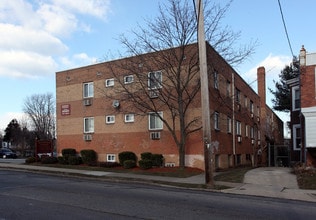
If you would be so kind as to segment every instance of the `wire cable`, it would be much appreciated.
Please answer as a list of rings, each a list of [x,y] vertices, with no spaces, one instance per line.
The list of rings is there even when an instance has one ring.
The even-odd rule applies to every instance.
[[[285,31],[287,39],[290,49],[292,56],[293,58],[294,56],[294,55],[291,44],[288,33],[287,28],[285,23],[285,19],[284,18],[282,9],[281,5],[280,0],[278,0],[279,7],[282,19],[283,24]]]

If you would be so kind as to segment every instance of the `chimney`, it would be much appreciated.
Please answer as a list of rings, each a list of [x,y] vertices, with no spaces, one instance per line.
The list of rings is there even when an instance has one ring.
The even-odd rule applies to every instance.
[[[260,102],[261,108],[265,108],[266,102],[266,91],[265,74],[265,68],[263,67],[259,67],[257,70],[257,76],[258,90],[258,94],[260,98]]]

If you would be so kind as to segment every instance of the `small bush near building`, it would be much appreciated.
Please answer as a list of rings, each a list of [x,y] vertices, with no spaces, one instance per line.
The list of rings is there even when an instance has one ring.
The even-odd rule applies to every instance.
[[[58,159],[55,157],[42,157],[41,159],[41,163],[44,164],[54,164],[58,162]]]
[[[97,161],[97,153],[93,150],[89,150],[89,149],[87,150],[81,150],[80,152],[82,159],[83,163],[86,164],[90,164]]]
[[[152,160],[148,159],[143,159],[139,161],[139,167],[142,169],[148,169],[152,168],[153,165]]]
[[[141,159],[144,160],[151,160],[152,158],[152,153],[148,152],[143,152],[145,153],[141,153]]]
[[[62,155],[67,162],[68,164],[68,160],[69,156],[76,156],[76,154],[77,154],[75,149],[71,148],[64,148],[66,149],[62,149]]]
[[[136,167],[136,161],[134,160],[125,160],[123,164],[123,167],[126,169],[130,169]]]
[[[57,159],[59,164],[63,164],[64,165],[68,164],[68,161],[65,159],[66,158],[62,156],[58,156]]]
[[[113,168],[121,166],[120,163],[116,162],[100,162],[99,165],[100,167],[109,168]]]
[[[81,158],[76,156],[69,156],[68,160],[68,164],[71,165],[77,165],[81,164]]]
[[[136,164],[137,159],[136,154],[132,152],[128,151],[124,151],[124,152],[119,153],[119,161],[122,166],[124,166],[124,162],[127,160],[133,160]]]
[[[152,162],[152,166],[157,167],[162,167],[164,162],[164,159],[162,154],[152,154],[151,158]]]
[[[25,163],[30,164],[31,163],[35,163],[36,162],[36,158],[34,157],[28,157],[27,159],[26,157]]]

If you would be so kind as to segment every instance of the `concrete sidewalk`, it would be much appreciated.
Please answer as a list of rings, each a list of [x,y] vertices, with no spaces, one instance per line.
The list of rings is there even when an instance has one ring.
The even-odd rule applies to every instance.
[[[253,169],[247,172],[244,179],[244,183],[215,182],[216,185],[223,185],[231,188],[223,190],[220,191],[224,193],[230,193],[244,195],[248,195],[268,197],[280,198],[305,201],[316,202],[316,190],[302,190],[298,188],[296,177],[292,172],[290,168],[272,167],[264,167]],[[12,169],[51,173],[66,175],[76,175],[92,177],[103,177],[111,179],[121,179],[139,181],[143,181],[161,183],[163,184],[174,183],[201,185],[205,184],[205,178],[204,174],[194,176],[186,178],[180,178],[157,176],[144,175],[128,173],[120,173],[96,171],[92,171],[60,168],[37,166],[13,163],[8,163],[0,162],[0,168],[8,168]]]

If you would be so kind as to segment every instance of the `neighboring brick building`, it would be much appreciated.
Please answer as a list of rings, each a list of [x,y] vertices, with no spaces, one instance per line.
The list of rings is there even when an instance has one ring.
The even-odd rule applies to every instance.
[[[299,58],[300,66],[300,76],[287,82],[290,87],[291,91],[291,137],[292,161],[296,161],[305,162],[309,166],[316,166],[316,84],[316,76],[316,53],[306,53],[306,50],[302,47]]]
[[[121,77],[123,83],[130,83],[134,86],[143,86],[138,80],[140,76],[136,77],[130,72],[123,71],[116,66],[123,66],[132,60],[139,65],[134,67],[142,72],[142,76],[148,78],[148,87],[152,86],[149,78],[153,75],[157,78],[164,79],[164,83],[170,83],[170,80],[165,81],[163,68],[155,68],[151,63],[154,59],[158,61],[161,54],[178,53],[181,48],[174,48],[164,51],[111,61],[74,69],[56,72],[57,128],[57,149],[59,154],[63,148],[75,148],[79,152],[83,149],[94,149],[98,154],[98,161],[118,161],[118,154],[123,151],[134,151],[140,159],[140,153],[147,152],[163,154],[167,165],[179,165],[178,149],[168,129],[155,119],[151,113],[141,114],[134,108],[124,104],[124,94],[118,93],[115,88],[120,86],[115,77]],[[258,69],[258,86],[259,96],[252,89],[220,55],[207,43],[207,57],[209,77],[209,90],[212,144],[215,148],[215,167],[220,168],[228,168],[236,165],[247,164],[257,165],[258,161],[266,165],[266,149],[267,143],[283,143],[283,123],[265,103],[265,71],[263,67]],[[201,129],[189,135],[186,141],[185,158],[186,166],[204,169],[204,150]],[[198,93],[188,111],[187,120],[198,119],[201,115],[200,94]],[[182,68],[186,68],[194,56],[197,62],[197,44],[193,44],[186,47],[186,52],[182,58],[184,62]],[[171,115],[166,106],[161,106],[161,114],[165,120],[171,120]],[[154,90],[148,89],[149,99],[161,95]],[[142,68],[145,60],[149,60],[146,66],[153,66],[150,70]],[[194,91],[194,86],[188,86],[189,90]],[[113,94],[117,94],[117,99],[113,99]],[[198,78],[193,78],[194,82],[198,82]],[[114,77],[113,72],[119,74]]]

